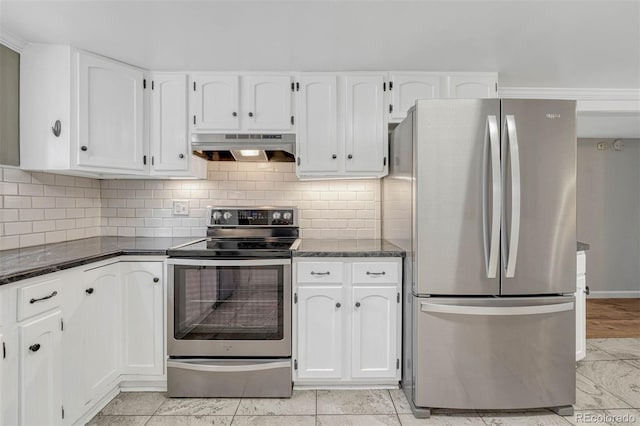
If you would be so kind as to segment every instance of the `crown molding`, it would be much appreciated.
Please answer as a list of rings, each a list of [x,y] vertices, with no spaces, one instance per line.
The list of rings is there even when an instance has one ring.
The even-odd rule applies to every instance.
[[[577,101],[577,109],[578,113],[636,113],[640,112],[640,89],[584,88],[555,88],[533,87],[499,87],[498,96],[502,98],[528,98],[551,99],[571,99]]]
[[[28,42],[25,40],[19,37],[5,31],[0,31],[0,44],[1,44],[19,53],[27,46]]]

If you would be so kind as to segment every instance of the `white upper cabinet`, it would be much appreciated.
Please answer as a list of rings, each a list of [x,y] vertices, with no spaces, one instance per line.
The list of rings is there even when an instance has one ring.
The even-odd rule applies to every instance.
[[[92,174],[105,173],[145,174],[147,169],[144,163],[144,125],[143,72],[137,68],[66,46],[30,44],[21,52],[20,111],[21,147],[21,168],[29,169]]]
[[[389,112],[389,119],[400,121],[405,118],[409,109],[415,105],[416,100],[421,99],[436,99],[441,97],[441,78],[439,74],[431,73],[421,73],[417,72],[413,73],[393,72],[390,76],[388,85],[390,97]]]
[[[293,127],[291,76],[247,76],[242,78],[243,106],[243,112],[246,116],[241,117],[246,130],[274,130],[289,131]]]
[[[291,75],[243,75],[195,73],[191,75],[191,84],[192,132],[212,132],[219,131],[234,132],[275,131],[286,132],[292,130],[292,96]]]
[[[302,75],[299,80],[299,96],[297,113],[298,121],[297,141],[299,162],[298,169],[298,174],[319,173],[337,173],[339,168],[338,156],[343,156],[343,147],[339,153],[338,124],[337,75]]]
[[[188,79],[186,74],[172,73],[154,73],[152,76],[150,98],[150,129],[149,134],[151,175],[172,176],[190,176],[206,178],[206,161],[192,154],[188,130]]]
[[[415,101],[421,99],[468,98],[497,98],[497,91],[498,73],[475,73],[471,72],[449,73],[423,72],[408,72],[396,71],[389,74],[389,97],[390,101],[388,115],[390,122],[401,122],[406,116],[408,109],[415,105]]]
[[[385,108],[386,102],[384,73],[308,74],[299,75],[299,95],[298,104],[297,175],[301,178],[325,178],[381,177],[387,174],[386,157],[388,153]]]
[[[76,155],[78,166],[114,169],[118,171],[138,172],[143,173],[146,168],[144,163],[143,84],[144,76],[142,71],[133,67],[84,52],[77,52],[78,72],[77,90],[78,94],[78,139]]]
[[[446,93],[448,98],[497,98],[497,92],[498,77],[497,73],[457,73],[446,76]]]
[[[239,76],[235,75],[201,74],[191,74],[192,95],[193,131],[240,130],[240,95]]]
[[[386,166],[387,145],[386,122],[384,114],[384,96],[383,85],[385,83],[383,75],[348,75],[344,80],[346,106],[345,111],[345,172],[357,174],[362,173],[380,177],[385,174]]]

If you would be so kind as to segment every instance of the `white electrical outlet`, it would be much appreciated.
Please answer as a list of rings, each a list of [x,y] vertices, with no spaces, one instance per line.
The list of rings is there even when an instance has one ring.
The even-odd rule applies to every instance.
[[[176,216],[188,216],[189,214],[189,205],[188,200],[174,200],[173,203],[173,215]]]
[[[608,150],[609,148],[609,143],[607,142],[601,142],[597,144],[597,150]]]

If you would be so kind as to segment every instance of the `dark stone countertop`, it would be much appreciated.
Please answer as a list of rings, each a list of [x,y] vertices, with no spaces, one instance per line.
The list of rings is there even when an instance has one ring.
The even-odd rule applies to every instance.
[[[165,255],[168,248],[195,240],[198,237],[169,238],[157,237],[95,237],[17,249],[0,251],[0,285],[6,284],[20,280],[42,275],[122,255]]]
[[[586,243],[577,241],[577,251],[586,251],[590,249],[590,245]]]
[[[293,257],[401,257],[405,256],[405,251],[386,240],[378,239],[329,239],[325,240],[315,239],[302,239],[300,246],[292,253]]]

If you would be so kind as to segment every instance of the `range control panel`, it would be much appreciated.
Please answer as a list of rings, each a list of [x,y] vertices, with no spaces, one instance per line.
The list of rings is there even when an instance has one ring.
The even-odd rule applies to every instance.
[[[208,226],[297,226],[297,213],[295,208],[289,207],[277,208],[279,207],[267,208],[227,208],[207,207],[207,214]]]

